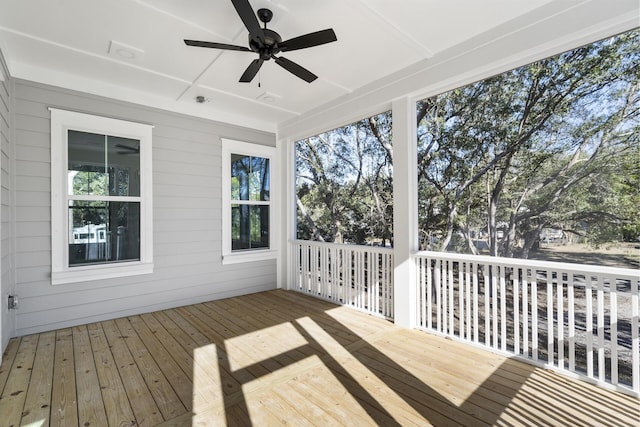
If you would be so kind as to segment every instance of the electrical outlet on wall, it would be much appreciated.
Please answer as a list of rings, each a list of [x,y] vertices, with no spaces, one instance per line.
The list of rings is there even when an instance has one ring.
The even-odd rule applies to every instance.
[[[8,298],[8,308],[11,309],[17,309],[18,307],[18,296],[16,295],[9,295]]]

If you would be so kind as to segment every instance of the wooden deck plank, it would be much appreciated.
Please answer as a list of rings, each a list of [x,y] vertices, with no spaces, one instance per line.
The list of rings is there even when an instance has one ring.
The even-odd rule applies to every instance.
[[[307,345],[302,346],[299,339],[291,333],[282,333],[282,329],[290,324],[290,322],[283,322],[282,315],[277,312],[274,308],[264,303],[258,315],[248,316],[253,322],[254,327],[260,327],[260,323],[264,329],[266,321],[269,326],[266,332],[271,335],[277,334],[277,342],[281,343],[287,348],[294,351],[291,359],[298,360],[302,357],[307,357],[317,353],[314,349]],[[258,303],[254,298],[239,298],[234,300],[237,308],[242,308],[251,314],[255,314],[255,308]],[[252,297],[257,294],[253,294],[247,297]]]
[[[22,424],[41,423],[41,425],[45,425],[49,424],[50,417],[53,374],[53,367],[55,348],[55,332],[40,333],[34,363],[23,411],[21,422]]]
[[[10,339],[7,347],[2,356],[2,362],[0,366],[0,397],[3,392],[10,373],[19,347],[21,339],[20,337]]]
[[[254,377],[246,371],[232,372],[229,366],[228,356],[223,346],[217,344],[206,336],[194,325],[187,318],[193,316],[187,311],[175,310],[162,312],[176,324],[176,326],[194,341],[198,347],[206,347],[214,344],[218,361],[219,371],[223,384],[222,390],[224,395],[228,395],[240,391],[240,384],[250,381]],[[178,330],[175,332],[179,335],[174,336],[180,335]]]
[[[153,332],[141,318],[140,316],[132,316],[128,318],[130,324],[136,332],[142,343],[148,352],[153,355],[153,359],[164,376],[188,412],[192,409],[193,392],[192,371],[192,366],[186,367],[186,373],[174,359],[173,354],[166,349],[162,342],[158,339],[157,334]]]
[[[0,399],[0,414],[2,414],[2,421],[9,425],[19,425],[22,415],[25,400],[30,383],[30,379],[38,341],[39,335],[30,335],[22,338],[4,389]]]
[[[418,331],[400,328],[385,320],[296,293],[278,290],[119,319],[11,340],[0,373],[0,387],[5,384],[0,403],[4,425],[6,407],[15,425],[46,420],[47,388],[50,392],[50,425],[57,426],[100,425],[125,425],[177,427],[196,425],[339,425],[360,426],[383,425],[601,425],[605,426],[640,425],[640,399],[622,395],[459,342]],[[86,399],[96,400],[91,410]],[[100,407],[107,417],[99,418]],[[13,396],[9,390],[22,391]]]
[[[108,425],[104,404],[96,370],[95,361],[88,333],[87,326],[72,327],[74,352],[76,387],[78,391],[77,395],[78,409],[78,423],[82,426],[104,426]]]
[[[349,425],[353,427],[363,427],[371,425],[371,421],[363,415],[363,411],[356,402],[352,400],[352,396],[344,389],[337,387],[338,380],[331,374],[319,369],[315,369],[295,378],[295,384],[293,385],[303,398],[313,402],[318,406],[325,409],[336,421],[334,425]]]
[[[225,395],[240,391],[240,386],[229,374],[222,374],[220,363],[219,349],[212,343],[205,342],[200,346],[174,322],[164,313],[144,314],[143,319],[149,324],[158,327],[163,326],[160,333],[166,343],[171,343],[172,351],[180,352],[177,348],[173,350],[174,345],[182,349],[189,357],[183,356],[185,361],[191,360],[193,382],[194,386],[194,398],[193,411],[197,413],[203,404],[207,404],[212,400],[219,400]],[[166,337],[162,331],[166,331]]]
[[[135,362],[138,367],[151,394],[165,421],[170,420],[188,411],[187,410],[163,373],[154,360],[152,355],[146,347],[132,326],[128,319],[125,318],[115,319],[115,322]]]
[[[414,340],[393,342],[386,351],[394,351],[393,358],[397,360],[404,366],[409,367],[420,373],[423,363],[433,367],[435,371],[434,375],[424,376],[424,381],[428,381],[429,385],[442,393],[448,389],[444,397],[463,406],[464,411],[489,423],[493,422],[491,414],[487,414],[484,408],[493,409],[497,419],[503,411],[504,405],[495,405],[496,400],[501,400],[497,392],[490,385],[494,382],[500,384],[504,376],[513,380],[505,384],[516,384],[506,396],[507,403],[513,403],[520,391],[520,385],[527,380],[526,376],[506,371],[496,362],[478,360],[474,359],[470,364],[467,356],[458,353],[454,350],[463,348],[456,346],[446,352],[442,349],[432,347],[421,349],[422,360],[417,360],[411,353],[422,344],[416,341],[414,336]],[[545,405],[540,407],[531,405],[527,402],[520,403],[532,417],[544,423],[551,424],[563,424],[570,423],[572,418],[564,414],[567,410],[558,413],[545,409],[552,406],[554,402],[549,402]],[[464,371],[464,377],[455,378],[447,373],[452,373],[465,364],[471,369]],[[477,387],[471,389],[467,395],[461,394],[455,396],[456,392],[460,394],[466,383],[470,383]],[[478,388],[492,388],[488,393],[478,392]],[[456,388],[449,387],[448,384],[457,384]],[[488,385],[484,382],[489,379],[493,381]],[[529,373],[533,372],[534,368],[529,366]],[[487,396],[491,396],[490,400],[485,400]],[[489,404],[483,404],[483,402],[494,402]],[[384,344],[380,343],[381,349]]]
[[[254,314],[252,307],[241,303],[241,299],[236,298],[225,300],[227,307],[226,311],[234,323],[243,331],[254,331],[242,334],[247,339],[255,339],[259,343],[264,355],[270,355],[269,359],[273,359],[275,363],[275,370],[293,363],[308,355],[297,349],[301,343],[292,342],[291,338],[291,334],[283,332],[285,327],[282,322],[271,318],[264,311],[257,315]],[[281,348],[277,350],[278,344],[282,344]],[[269,366],[264,366],[271,370]]]
[[[275,309],[284,319],[292,320],[311,317],[344,345],[348,345],[377,332],[380,328],[376,324],[382,327],[390,326],[388,321],[351,310],[346,310],[346,313],[340,314],[345,309],[339,310],[337,306],[315,298],[295,295],[291,292],[281,291],[275,291],[275,293],[268,293],[255,295],[268,302],[273,300]],[[301,302],[306,303],[309,298],[309,308],[297,305]],[[282,304],[283,299],[290,304]],[[369,320],[362,322],[363,316]],[[368,323],[373,321],[374,327]],[[306,299],[300,300],[301,296]]]
[[[78,425],[78,410],[75,375],[75,364],[73,338],[71,329],[61,329],[56,332],[56,343],[54,357],[54,366],[52,390],[51,405],[51,426],[68,426],[72,427]]]
[[[218,366],[218,360],[215,349],[215,345],[211,344],[203,347],[190,346],[190,351],[186,350],[154,315],[149,313],[140,316],[152,333],[170,354],[192,384],[192,409],[194,413],[198,413],[199,409],[208,404],[213,400],[223,402],[222,392],[219,386],[220,377]],[[166,326],[171,322],[164,318]]]
[[[118,328],[115,321],[106,321],[101,323],[104,332],[116,364],[135,417],[138,426],[150,427],[159,424],[164,420],[161,414],[160,410],[156,404],[143,376],[126,344],[125,339]]]
[[[226,336],[233,337],[225,327],[215,322],[214,318],[207,315],[198,305],[187,308],[187,320],[191,323],[206,336],[221,347],[227,356],[229,365],[229,369],[232,374],[239,372],[246,372],[250,374],[249,378],[242,381],[244,383],[268,374],[270,371],[265,368],[261,365],[255,363],[255,358],[251,355],[251,351],[227,343]]]
[[[129,401],[112,353],[101,324],[96,323],[88,325],[88,331],[96,365],[97,374],[102,394],[102,398],[110,427],[116,427],[130,425],[135,425],[135,417]]]
[[[247,360],[251,360],[251,365],[259,364],[263,367],[265,372],[272,372],[284,366],[272,358],[255,357],[255,353],[261,353],[253,351],[248,354],[241,343],[236,343],[234,341],[247,339],[252,341],[258,348],[264,348],[268,345],[262,340],[262,333],[261,328],[256,331],[253,325],[245,321],[246,314],[237,312],[225,302],[227,300],[223,300],[215,303],[204,303],[197,306],[200,310],[222,327],[223,334],[226,342],[228,352],[230,347],[234,347],[234,354],[240,352],[245,353]],[[234,344],[230,346],[230,340]]]

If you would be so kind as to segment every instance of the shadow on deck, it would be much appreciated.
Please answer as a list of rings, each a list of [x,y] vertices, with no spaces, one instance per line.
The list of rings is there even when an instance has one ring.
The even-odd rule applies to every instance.
[[[381,319],[296,293],[278,290],[189,306],[15,339],[7,350],[0,374],[0,413],[14,425],[42,420],[44,425],[55,424],[88,426],[113,425],[324,425],[638,425],[640,421],[640,401],[457,342],[421,332],[401,328]],[[52,391],[71,356],[77,388],[64,397]],[[40,368],[47,354],[51,357],[51,370]],[[73,352],[59,350],[72,337]],[[51,385],[48,393],[38,386],[43,381]],[[53,348],[40,348],[48,338]],[[25,381],[25,367],[31,372]]]

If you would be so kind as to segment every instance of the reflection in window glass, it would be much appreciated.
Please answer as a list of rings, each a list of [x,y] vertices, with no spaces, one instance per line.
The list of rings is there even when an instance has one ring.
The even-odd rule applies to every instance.
[[[243,250],[269,247],[269,206],[238,204],[233,204],[231,208],[232,210],[232,250]]]
[[[138,199],[140,195],[140,140],[69,130],[68,135],[68,167],[67,180],[69,199],[68,227],[69,245],[69,266],[140,260],[140,203]],[[116,197],[128,197],[134,199],[130,201],[110,200]],[[83,200],[76,200],[81,196]]]
[[[68,134],[68,190],[70,195],[115,196],[140,196],[140,185],[139,181],[140,161],[139,144],[138,140],[70,130]]]
[[[140,260],[140,202],[92,201],[76,201],[69,201],[69,266],[124,261]]]
[[[231,157],[231,200],[238,200],[269,201],[270,184],[269,173],[269,159],[260,157],[232,154]]]

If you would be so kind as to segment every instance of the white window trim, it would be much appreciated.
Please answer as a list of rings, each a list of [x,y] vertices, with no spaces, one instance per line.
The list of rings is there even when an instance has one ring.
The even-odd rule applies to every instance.
[[[154,126],[53,108],[49,108],[51,115],[51,178],[52,268],[51,281],[52,285],[81,282],[143,274],[153,273],[153,241],[152,150],[152,130]],[[68,130],[74,130],[135,139],[140,141],[140,260],[127,262],[68,267],[68,207],[67,203]]]
[[[279,183],[278,166],[275,147],[266,146],[228,139],[221,137],[222,143],[222,264],[231,264],[264,260],[278,258],[279,239],[277,231],[277,222],[279,207],[277,193]],[[268,158],[270,167],[269,241],[269,248],[233,252],[231,246],[231,154],[237,154]]]

